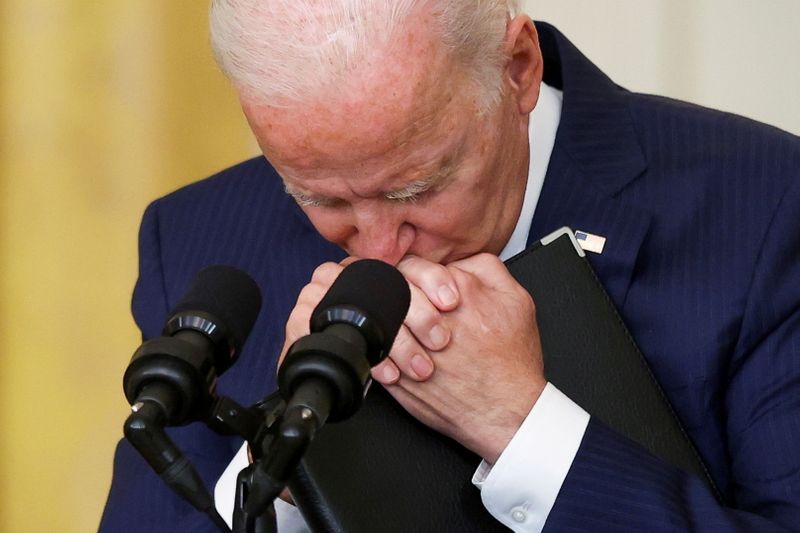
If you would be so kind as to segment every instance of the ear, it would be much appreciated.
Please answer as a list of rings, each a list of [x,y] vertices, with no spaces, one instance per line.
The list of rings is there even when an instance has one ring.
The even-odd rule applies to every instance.
[[[504,78],[516,97],[519,112],[524,115],[531,112],[538,101],[540,86],[543,75],[543,61],[536,29],[530,17],[524,14],[516,17],[508,23],[504,43],[504,55],[506,62],[504,73]]]

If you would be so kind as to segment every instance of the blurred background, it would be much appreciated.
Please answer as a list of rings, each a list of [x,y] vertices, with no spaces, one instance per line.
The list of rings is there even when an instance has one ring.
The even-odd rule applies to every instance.
[[[121,376],[140,339],[127,310],[136,274],[136,236],[139,218],[148,201],[257,153],[229,86],[215,68],[208,46],[205,0],[105,0],[0,0],[0,358],[0,532],[82,532],[96,530],[110,481],[113,450],[128,410],[121,389]],[[800,2],[792,0],[528,0],[525,7],[534,18],[553,22],[618,83],[634,90],[663,94],[747,115],[800,135],[800,108],[795,100],[800,79],[798,66]]]

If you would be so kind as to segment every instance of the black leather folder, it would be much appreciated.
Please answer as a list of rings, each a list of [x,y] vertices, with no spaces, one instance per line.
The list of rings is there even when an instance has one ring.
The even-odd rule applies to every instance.
[[[328,425],[319,431],[290,484],[292,495],[313,531],[360,533],[375,532],[477,532],[508,531],[483,508],[479,491],[470,481],[481,459],[455,442],[428,429],[405,412],[376,382],[371,388],[360,411],[348,421]],[[514,277],[529,290],[535,300],[547,379],[597,419],[648,449],[651,453],[712,483],[699,457],[616,310],[590,266],[570,229],[563,228],[506,262]]]

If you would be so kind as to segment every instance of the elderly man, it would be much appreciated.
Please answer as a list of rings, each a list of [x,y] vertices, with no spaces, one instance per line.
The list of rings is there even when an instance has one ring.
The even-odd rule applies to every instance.
[[[398,266],[412,286],[412,306],[389,359],[372,373],[410,414],[484,458],[473,479],[490,514],[513,530],[779,530],[800,524],[800,232],[800,141],[785,133],[736,117],[661,98],[630,93],[613,84],[552,27],[534,24],[505,0],[387,0],[383,2],[288,0],[217,0],[212,5],[212,39],[219,62],[238,91],[244,112],[266,158],[250,160],[153,203],[145,213],[140,240],[141,264],[132,308],[145,337],[158,335],[166,313],[195,271],[214,262],[239,266],[255,276],[267,298],[242,359],[219,381],[220,392],[251,403],[273,389],[276,360],[291,342],[307,332],[309,313],[336,277],[346,256],[378,258]],[[656,459],[592,418],[544,379],[533,301],[500,262],[563,224],[607,237],[606,249],[590,258],[706,463],[728,506],[720,506],[700,481]],[[208,520],[173,496],[122,441],[116,455],[114,480],[101,530],[194,531],[213,528]],[[242,442],[217,436],[197,423],[172,433],[211,487]]]

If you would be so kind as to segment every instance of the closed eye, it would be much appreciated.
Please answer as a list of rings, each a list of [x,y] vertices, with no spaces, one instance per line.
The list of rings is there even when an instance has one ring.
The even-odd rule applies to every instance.
[[[435,173],[423,179],[412,182],[401,189],[384,193],[383,197],[387,200],[398,203],[414,203],[421,200],[428,193],[439,192],[452,182],[454,178],[453,173],[454,165],[448,164],[443,166]],[[343,199],[312,195],[299,190],[284,182],[284,191],[292,197],[300,207],[337,207],[347,204]]]
[[[385,193],[384,197],[389,200],[402,203],[419,201],[426,193],[442,191],[453,179],[453,165],[448,164],[439,169],[436,173],[424,179],[415,181],[400,190]]]
[[[388,200],[400,203],[412,203],[416,202],[426,193],[432,189],[432,183],[425,181],[416,182],[399,191],[395,191],[387,193],[383,196]]]
[[[295,189],[284,183],[284,189],[287,194],[291,196],[300,207],[336,207],[344,203],[342,200],[334,198],[320,197],[309,195],[301,191]]]

